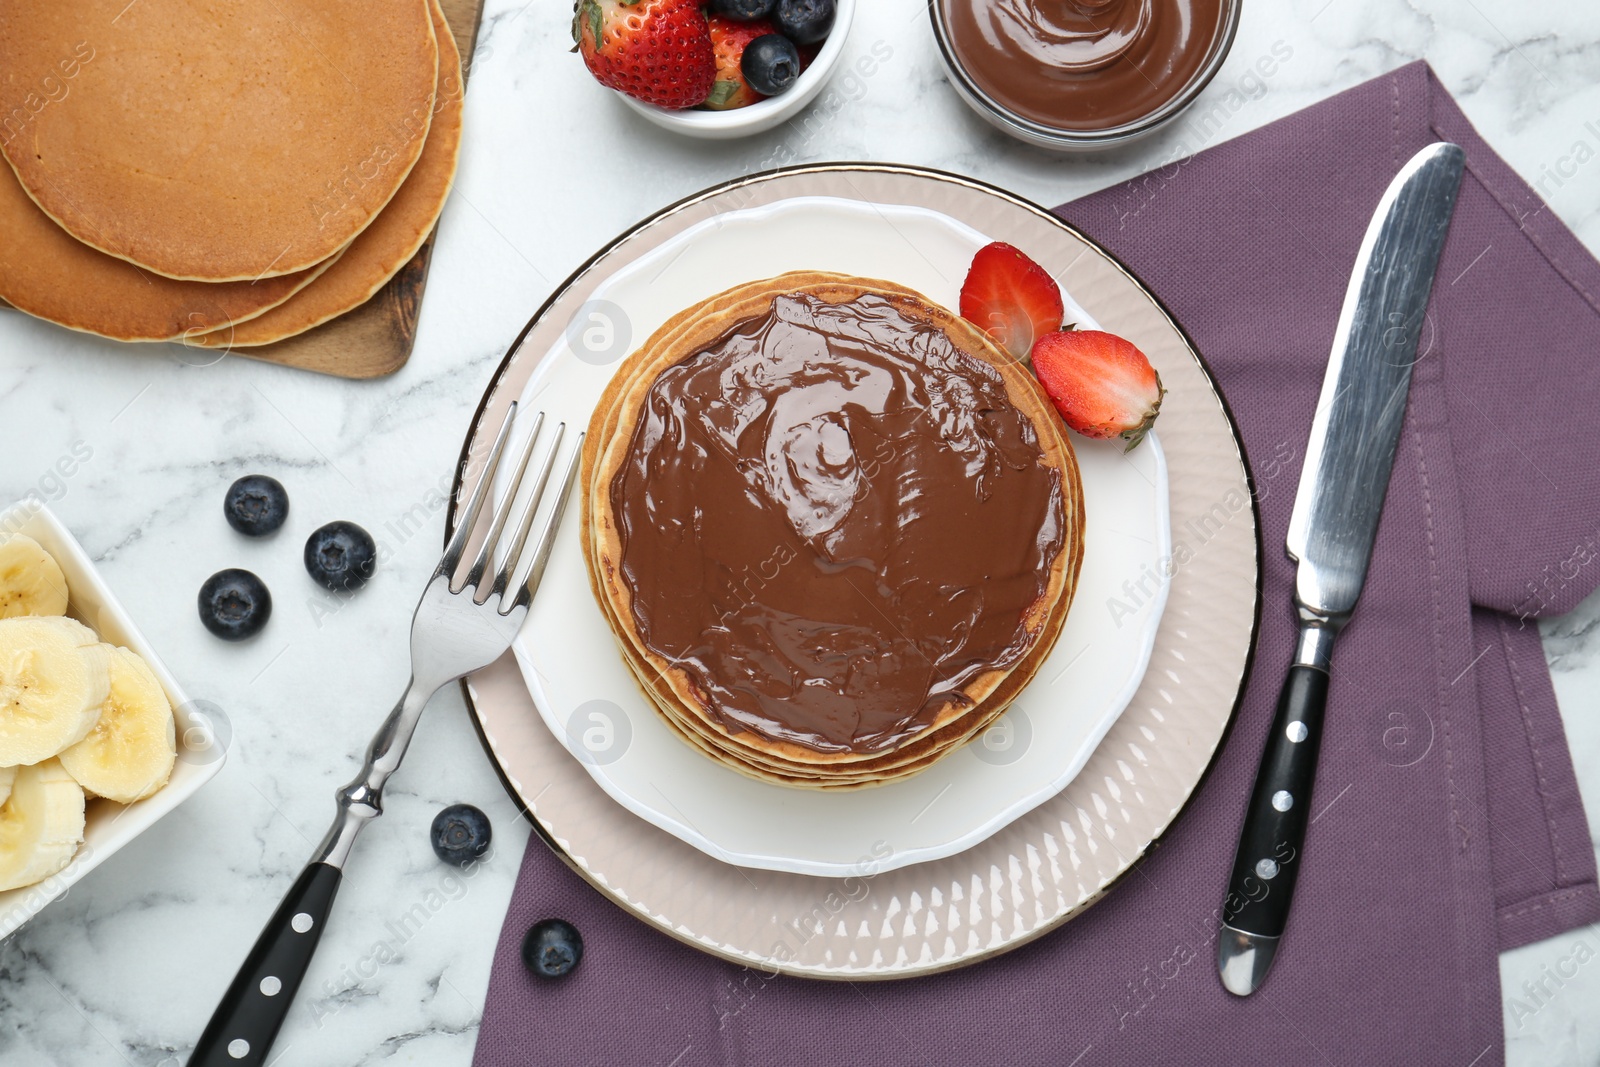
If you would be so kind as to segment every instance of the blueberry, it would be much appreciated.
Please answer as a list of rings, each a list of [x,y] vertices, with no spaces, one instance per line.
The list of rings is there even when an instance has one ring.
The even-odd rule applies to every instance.
[[[267,587],[254,573],[240,569],[226,569],[211,576],[201,587],[198,598],[200,620],[211,633],[226,640],[239,641],[253,636],[265,626],[271,614],[272,600]]]
[[[433,849],[440,859],[457,866],[464,866],[482,857],[489,847],[492,836],[492,828],[487,816],[473,805],[455,804],[441,810],[435,817],[431,825],[430,838]]]
[[[224,500],[224,514],[229,524],[237,531],[248,536],[262,536],[272,533],[282,526],[286,519],[289,506],[288,496],[282,484],[270,477],[262,475],[250,475],[237,479],[230,487]]]
[[[836,9],[835,0],[777,0],[773,17],[779,31],[791,40],[800,45],[816,43],[827,37],[834,24]]]
[[[754,39],[747,44],[741,59],[741,70],[746,80],[755,91],[767,96],[775,96],[788,90],[799,76],[800,61],[796,45],[786,37],[776,34],[767,34]]]
[[[522,947],[522,957],[527,968],[536,977],[554,979],[566,976],[577,967],[583,956],[584,948],[582,936],[576,928],[564,920],[553,918],[537,922],[526,934]]]
[[[709,7],[710,12],[738,21],[752,21],[770,17],[775,6],[776,0],[711,0]]]
[[[341,520],[327,524],[315,531],[307,540],[304,552],[304,564],[311,577],[320,584],[333,591],[353,590],[361,587],[373,575],[376,565],[376,548],[372,538],[361,526]]]

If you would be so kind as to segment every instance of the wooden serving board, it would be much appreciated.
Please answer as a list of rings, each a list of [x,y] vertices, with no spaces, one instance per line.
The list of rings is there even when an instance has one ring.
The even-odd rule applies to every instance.
[[[346,378],[365,379],[388,375],[403,366],[411,354],[437,228],[410,261],[365,304],[309,331],[273,344],[233,350],[233,354]],[[439,0],[450,26],[462,58],[463,92],[469,73],[485,0]],[[0,298],[0,310],[14,310]]]
[[[437,228],[410,261],[366,303],[318,327],[271,345],[234,349],[233,354],[350,379],[376,378],[392,373],[405,364],[411,354]],[[450,26],[462,58],[463,92],[469,72],[485,0],[439,0]],[[0,298],[0,310],[14,310]]]
[[[363,305],[306,332],[269,345],[235,349],[233,354],[341,377],[361,380],[391,374],[406,363],[412,350],[437,229],[413,257],[390,281]],[[484,0],[439,0],[463,59],[463,90],[470,71]]]

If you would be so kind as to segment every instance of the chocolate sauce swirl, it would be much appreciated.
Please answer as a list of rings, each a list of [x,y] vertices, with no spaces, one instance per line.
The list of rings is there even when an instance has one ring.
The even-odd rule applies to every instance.
[[[971,79],[1005,108],[1029,120],[1061,130],[1098,131],[1116,128],[1143,119],[1183,91],[1202,68],[1224,23],[1226,6],[1223,0],[943,0],[952,49]]]
[[[889,299],[871,293],[838,305],[799,293],[776,298],[767,314],[741,322],[720,339],[663,371],[649,389],[624,462],[609,487],[634,620],[646,646],[686,672],[709,715],[733,733],[746,729],[825,752],[877,752],[896,746],[925,728],[979,673],[1016,664],[1032,644],[1024,619],[1043,594],[1066,538],[1061,473],[1045,465],[1033,424],[1012,403],[997,369],[958,350],[940,327],[907,316]]]

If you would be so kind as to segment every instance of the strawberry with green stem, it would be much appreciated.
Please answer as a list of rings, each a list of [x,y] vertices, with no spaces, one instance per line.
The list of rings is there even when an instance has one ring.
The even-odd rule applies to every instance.
[[[707,19],[698,0],[577,0],[572,30],[574,42],[590,71],[601,84],[648,103],[671,109],[694,107],[706,101],[718,71]]]
[[[1068,426],[1087,437],[1099,439],[1121,438],[1127,442],[1125,452],[1137,446],[1155,423],[1166,391],[1147,357],[1129,341],[1117,335],[1099,331],[1065,330],[1044,335],[1034,346],[1031,363],[1040,382]]]

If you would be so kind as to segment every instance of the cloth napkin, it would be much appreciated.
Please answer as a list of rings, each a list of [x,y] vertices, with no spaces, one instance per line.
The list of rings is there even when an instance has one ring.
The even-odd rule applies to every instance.
[[[1496,1064],[1504,1058],[1497,952],[1600,919],[1594,856],[1534,619],[1569,610],[1600,581],[1600,375],[1600,265],[1479,137],[1425,64],[1416,63],[1210,150],[1059,209],[1118,256],[1163,300],[1208,360],[1238,420],[1256,479],[1265,548],[1264,605],[1256,663],[1237,722],[1210,775],[1168,837],[1100,904],[1053,933],[1002,957],[942,976],[888,983],[763,982],[735,1016],[717,1008],[748,974],[678,943],[613,908],[533,838],[498,946],[475,1062],[480,1067],[535,1065],[1068,1064]],[[1248,792],[1292,644],[1291,567],[1282,550],[1298,469],[1351,264],[1379,194],[1413,151],[1440,138],[1466,148],[1467,175],[1435,288],[1366,593],[1339,646],[1311,827],[1290,931],[1265,990],[1243,1001],[1224,992],[1214,972],[1214,921]],[[518,944],[532,921],[563,915],[584,931],[588,956],[570,980],[542,984],[525,975]]]

